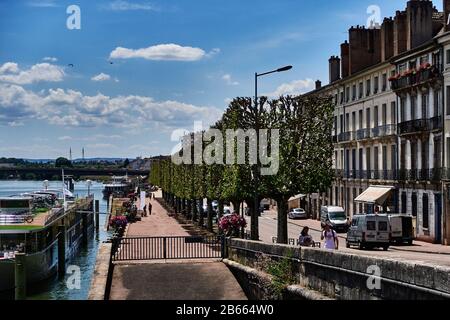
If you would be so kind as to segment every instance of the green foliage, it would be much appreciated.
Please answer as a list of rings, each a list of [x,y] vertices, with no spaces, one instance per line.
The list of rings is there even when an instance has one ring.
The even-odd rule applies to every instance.
[[[267,268],[266,272],[272,276],[272,287],[275,294],[279,296],[286,287],[291,284],[295,283],[295,277],[293,271],[294,265],[293,267],[292,253],[286,257],[283,258],[279,261],[274,261],[270,262]]]
[[[62,157],[60,157],[56,159],[55,163],[55,167],[72,167],[72,162],[66,158]]]

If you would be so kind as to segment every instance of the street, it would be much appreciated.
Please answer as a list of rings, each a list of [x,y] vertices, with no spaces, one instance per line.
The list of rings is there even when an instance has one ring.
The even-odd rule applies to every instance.
[[[339,251],[349,252],[353,254],[373,256],[413,262],[428,263],[434,265],[450,266],[450,248],[440,245],[429,244],[421,242],[417,242],[412,246],[391,246],[387,252],[381,249],[365,250],[360,250],[356,248],[346,248],[345,243],[346,233],[338,234],[339,240]],[[259,231],[261,240],[268,243],[272,243],[272,237],[276,237],[277,233],[277,214],[273,211],[265,211],[259,219]],[[310,229],[309,233],[315,241],[320,241],[320,222],[315,220],[292,220],[288,219],[288,232],[289,238],[297,239],[304,226],[308,226]],[[250,232],[250,217],[246,216],[247,222],[247,231]],[[422,252],[426,250],[427,252]]]

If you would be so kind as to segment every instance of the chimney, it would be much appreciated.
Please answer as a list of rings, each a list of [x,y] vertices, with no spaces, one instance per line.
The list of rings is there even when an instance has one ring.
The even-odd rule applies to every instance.
[[[425,0],[410,0],[407,4],[407,10],[406,8],[407,16],[407,50],[411,50],[432,39],[433,35],[433,25],[432,20],[433,6],[431,1]]]
[[[397,11],[394,20],[394,55],[397,55],[402,53],[406,51],[407,49],[407,15],[405,11]]]
[[[444,0],[443,3],[444,17],[444,21],[445,31],[450,31],[450,24],[449,26],[450,18],[450,0]]]
[[[339,57],[337,56],[331,56],[329,60],[329,83],[332,83],[340,79],[340,65],[341,61]]]
[[[386,61],[394,55],[394,22],[392,18],[385,18],[382,24],[381,29],[381,60],[382,62]]]
[[[321,88],[322,87],[320,79],[319,81],[318,79],[315,83],[315,89],[317,90]]]
[[[349,63],[349,44],[346,40],[345,42],[341,44],[341,77],[344,78],[348,77],[349,75],[350,66]]]
[[[350,52],[349,54],[350,74],[353,74],[375,64],[379,63],[381,60],[381,33],[380,29],[368,29],[358,26],[349,28]]]

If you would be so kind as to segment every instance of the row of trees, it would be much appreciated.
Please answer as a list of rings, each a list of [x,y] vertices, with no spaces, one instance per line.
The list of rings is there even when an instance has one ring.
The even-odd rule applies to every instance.
[[[334,107],[330,97],[283,96],[273,100],[261,98],[256,108],[251,98],[237,98],[232,101],[221,118],[211,129],[218,129],[226,137],[226,130],[255,130],[269,129],[269,136],[279,141],[277,149],[269,144],[265,152],[278,160],[278,170],[269,175],[262,175],[260,158],[255,162],[250,162],[251,139],[245,139],[246,155],[246,164],[226,163],[226,152],[217,152],[217,143],[222,144],[223,150],[227,150],[226,139],[219,139],[207,130],[202,134],[210,138],[200,144],[203,151],[222,162],[194,164],[195,154],[194,142],[198,135],[190,134],[191,152],[189,160],[177,165],[170,157],[153,162],[151,167],[150,182],[162,188],[164,200],[179,212],[185,212],[192,220],[204,225],[202,207],[203,199],[207,198],[207,228],[212,230],[212,200],[219,200],[219,219],[223,212],[224,202],[231,202],[234,208],[238,208],[242,202],[246,202],[251,214],[251,239],[259,240],[258,221],[260,201],[265,198],[277,200],[278,216],[277,238],[279,243],[288,243],[287,224],[287,204],[290,197],[300,193],[325,192],[330,185],[333,177],[332,164],[332,156],[333,148],[331,136]],[[237,157],[238,148],[235,139],[231,149]],[[257,140],[256,145],[259,156],[262,151],[258,147],[262,142]],[[183,156],[187,148],[183,148],[176,156]],[[278,138],[273,132],[279,132]]]

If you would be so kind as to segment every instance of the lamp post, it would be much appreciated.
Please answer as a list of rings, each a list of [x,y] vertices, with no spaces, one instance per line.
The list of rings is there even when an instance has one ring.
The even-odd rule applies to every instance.
[[[254,185],[254,212],[253,216],[251,220],[251,240],[259,240],[259,230],[258,221],[260,212],[259,203],[259,183],[260,169],[259,156],[257,156],[257,163],[255,167],[253,175]],[[283,72],[292,69],[291,65],[283,67],[270,71],[258,74],[259,73],[255,73],[255,96],[254,100],[255,114],[255,120],[256,142],[256,148],[259,155],[259,109],[260,107],[258,101],[258,77],[260,77],[274,73]]]

